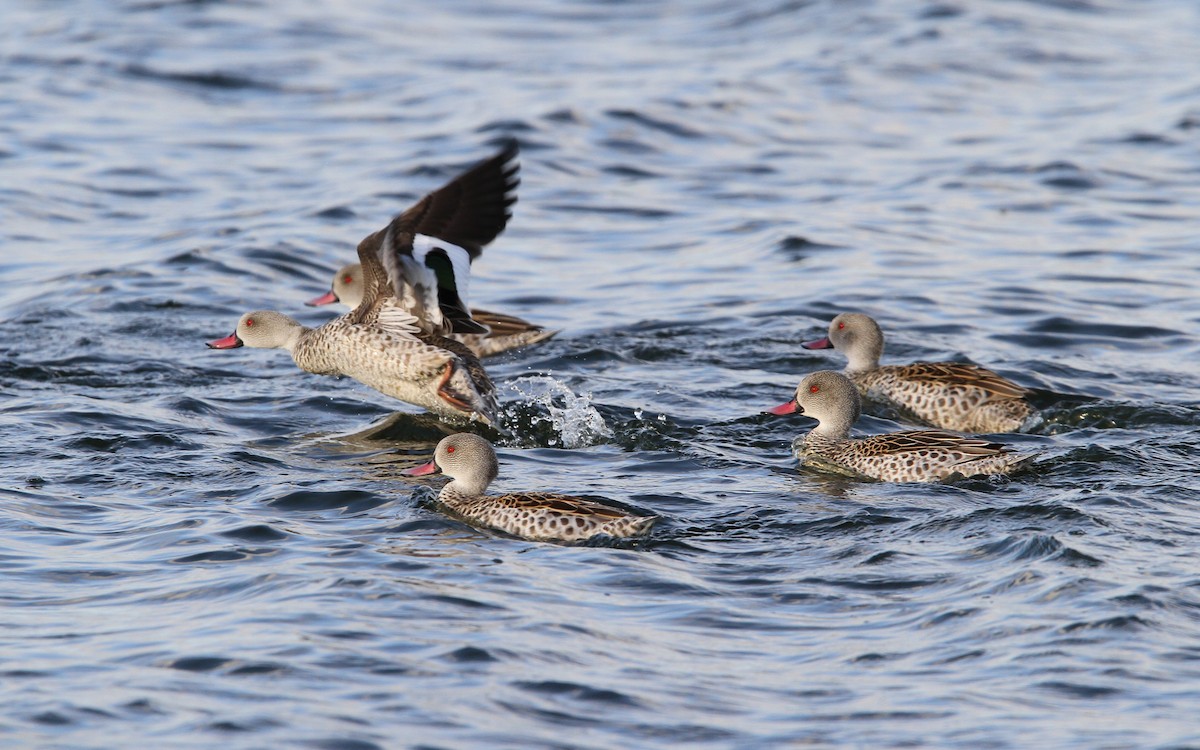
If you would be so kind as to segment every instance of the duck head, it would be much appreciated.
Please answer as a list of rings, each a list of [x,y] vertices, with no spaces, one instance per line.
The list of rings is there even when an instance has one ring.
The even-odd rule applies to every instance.
[[[257,311],[244,314],[240,319],[234,333],[224,338],[208,342],[207,347],[217,349],[227,349],[245,346],[256,348],[283,348],[291,351],[299,339],[304,326],[288,316],[274,311]]]
[[[491,444],[485,439],[472,433],[459,433],[442,439],[438,444],[432,461],[402,472],[406,476],[421,476],[443,473],[450,477],[461,491],[470,495],[481,495],[498,474],[498,460]]]
[[[342,267],[334,274],[330,291],[323,295],[308,301],[305,305],[312,306],[320,306],[339,302],[355,309],[362,300],[364,288],[361,263],[353,263]]]
[[[841,313],[832,320],[826,337],[802,343],[802,347],[808,349],[825,349],[832,348],[842,352],[848,359],[847,370],[852,372],[867,371],[878,367],[884,344],[884,336],[876,321],[869,316],[861,313]]]

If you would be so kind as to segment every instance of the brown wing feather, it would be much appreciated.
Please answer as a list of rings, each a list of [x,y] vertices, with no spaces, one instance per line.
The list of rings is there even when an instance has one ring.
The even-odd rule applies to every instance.
[[[358,245],[357,252],[362,269],[363,297],[359,307],[352,311],[352,321],[359,324],[371,322],[378,313],[380,298],[397,295],[400,275],[396,268],[390,278],[387,266],[396,264],[384,256],[383,245],[389,234],[393,245],[411,250],[412,234],[419,233],[445,240],[467,250],[472,260],[480,254],[482,248],[502,232],[511,216],[510,206],[516,202],[515,190],[519,183],[518,144],[514,138],[506,143],[499,153],[429,194],[391,221],[388,226],[367,236]]]
[[[511,215],[511,207],[516,201],[515,191],[519,183],[518,143],[513,139],[508,141],[499,153],[456,178],[423,198],[396,218],[394,230],[397,235],[418,233],[448,241],[467,250],[472,260],[480,254],[483,247],[492,241],[504,230]]]
[[[908,365],[895,367],[895,374],[902,379],[917,382],[927,382],[944,385],[948,380],[984,390],[999,399],[1024,398],[1030,392],[1025,388],[988,369],[968,363],[938,362],[918,362]]]
[[[1004,452],[1005,448],[1002,444],[975,437],[971,437],[939,430],[911,430],[874,436],[862,439],[861,446],[865,455],[890,455],[932,448],[944,448],[959,451],[965,454],[976,456],[991,456]]]
[[[579,497],[549,493],[516,493],[496,496],[492,499],[509,507],[527,509],[550,509],[557,512],[587,516],[600,516],[612,519],[625,517],[629,514],[619,509],[608,506],[598,502]]]
[[[363,288],[363,296],[358,306],[349,313],[350,321],[356,324],[369,323],[375,319],[384,298],[395,296],[380,257],[379,247],[386,229],[370,234],[359,243],[357,250],[360,263]]]
[[[511,336],[533,331],[542,331],[542,327],[528,322],[518,317],[505,314],[476,309],[472,309],[471,314],[474,320],[488,327],[491,336]]]

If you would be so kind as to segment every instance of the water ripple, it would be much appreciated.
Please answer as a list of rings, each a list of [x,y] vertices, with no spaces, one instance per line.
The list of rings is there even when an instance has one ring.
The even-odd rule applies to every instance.
[[[69,0],[53,14],[23,0],[6,7],[0,115],[4,257],[0,262],[0,401],[6,706],[1,724],[13,745],[228,747],[761,747],[1186,747],[1195,745],[1198,597],[1194,462],[1200,431],[1194,218],[1199,204],[1195,8],[1177,0],[1131,6],[1106,0],[956,3],[528,3],[505,8],[465,2],[294,7],[212,2],[134,2],[99,10]],[[472,302],[564,331],[551,342],[487,361],[506,406],[497,489],[574,491],[666,517],[646,542],[549,546],[482,531],[445,514],[433,499],[441,483],[402,476],[453,428],[348,380],[299,374],[284,352],[205,350],[248,309],[279,308],[314,326],[330,313],[302,308],[371,231],[510,135],[522,143],[522,188],[510,227],[473,265]],[[887,324],[887,362],[954,359],[983,363],[1033,388],[1042,421],[1006,441],[1042,455],[1033,467],[1008,479],[917,485],[870,484],[797,467],[789,445],[811,422],[762,416],[830,357],[798,347],[843,310],[863,310]],[[863,434],[904,426],[870,417]]]

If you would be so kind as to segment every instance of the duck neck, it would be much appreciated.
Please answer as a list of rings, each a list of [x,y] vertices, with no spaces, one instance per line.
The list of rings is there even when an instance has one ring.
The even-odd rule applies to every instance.
[[[455,478],[443,488],[439,494],[439,500],[451,508],[457,508],[469,501],[483,496],[487,485],[459,478]]]
[[[858,331],[854,335],[847,343],[844,349],[848,361],[845,369],[846,373],[857,373],[866,372],[877,369],[883,352],[884,340],[882,332],[874,323],[868,319],[869,325]]]
[[[849,438],[851,428],[854,420],[848,415],[821,419],[817,426],[813,428],[809,434],[809,440],[829,444],[840,442]]]
[[[305,338],[314,329],[298,324],[294,327],[290,328],[287,335],[279,347],[284,349],[293,354],[303,338]]]
[[[848,361],[845,369],[845,373],[863,373],[878,369],[881,352],[881,347],[867,347],[857,348],[847,352]]]

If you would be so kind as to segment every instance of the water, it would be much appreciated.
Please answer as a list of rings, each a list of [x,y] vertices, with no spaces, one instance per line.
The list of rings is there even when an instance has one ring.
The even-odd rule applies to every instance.
[[[0,477],[3,481],[0,746],[11,747],[617,748],[692,747],[1200,748],[1200,511],[1195,466],[1200,447],[1196,217],[1200,211],[1200,10],[1187,0],[907,2],[486,3],[12,2],[0,33]],[[398,475],[427,456],[446,428],[352,382],[300,374],[282,352],[205,350],[249,308],[281,308],[315,324],[330,313],[303,308],[366,233],[511,134],[522,141],[524,178],[514,222],[476,265],[472,302],[564,331],[549,344],[488,362],[511,409],[498,489],[555,489],[602,496],[667,517],[650,542],[609,547],[533,544],[478,531],[438,512],[427,483]],[[762,416],[808,372],[842,360],[798,348],[843,309],[876,315],[889,337],[886,362],[969,357],[1037,389],[1046,421],[1010,442],[1042,454],[1035,468],[1013,478],[926,486],[886,485],[797,470],[788,448],[805,420]],[[886,420],[864,419],[864,433],[897,428]]]

